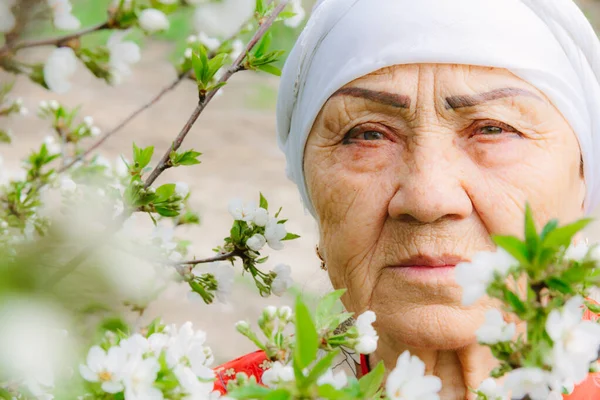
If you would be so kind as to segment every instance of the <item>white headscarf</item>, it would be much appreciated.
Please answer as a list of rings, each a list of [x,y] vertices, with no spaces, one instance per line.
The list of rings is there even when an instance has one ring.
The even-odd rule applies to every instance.
[[[505,68],[542,91],[564,116],[576,133],[583,155],[587,192],[585,206],[588,213],[600,202],[600,47],[596,34],[583,14],[572,0],[320,0],[290,55],[283,71],[277,109],[279,143],[286,156],[288,176],[297,184],[306,207],[314,216],[314,210],[308,195],[303,169],[303,154],[308,135],[318,114],[328,98],[347,83],[382,68],[400,64],[423,63],[450,63]]]

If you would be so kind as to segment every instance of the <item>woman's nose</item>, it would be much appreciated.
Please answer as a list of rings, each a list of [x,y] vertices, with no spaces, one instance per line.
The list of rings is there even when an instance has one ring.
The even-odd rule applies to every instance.
[[[463,219],[469,216],[473,210],[472,202],[465,188],[465,173],[460,161],[460,152],[455,149],[449,149],[440,144],[439,139],[432,138],[429,145],[423,144],[415,148],[405,160],[402,170],[395,179],[399,179],[396,184],[397,190],[389,204],[388,211],[390,217],[410,222],[431,223],[446,219]]]

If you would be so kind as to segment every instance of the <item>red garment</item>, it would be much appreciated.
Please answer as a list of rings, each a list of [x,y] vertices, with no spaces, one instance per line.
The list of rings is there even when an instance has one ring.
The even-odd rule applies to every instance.
[[[238,372],[243,372],[250,376],[255,376],[258,382],[261,382],[264,371],[270,367],[272,363],[268,360],[264,351],[260,350],[226,363],[216,368],[217,379],[215,383],[215,389],[225,395],[227,382],[235,377]],[[572,394],[562,397],[566,400],[600,400],[600,372],[598,373],[590,374],[586,380],[576,387]],[[361,354],[361,376],[369,372],[369,365],[365,356]],[[584,320],[598,320],[600,315],[595,314],[587,309],[583,317]]]

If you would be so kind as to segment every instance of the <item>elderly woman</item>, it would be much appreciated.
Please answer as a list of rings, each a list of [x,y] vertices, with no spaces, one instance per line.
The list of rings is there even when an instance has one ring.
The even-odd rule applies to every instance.
[[[370,309],[376,313],[379,344],[376,352],[363,360],[363,371],[381,360],[390,370],[405,349],[425,361],[427,372],[442,379],[441,399],[471,399],[468,388],[478,387],[496,364],[488,349],[478,345],[474,334],[493,302],[485,299],[468,308],[461,304],[461,289],[454,280],[454,267],[478,251],[494,249],[490,234],[521,234],[525,203],[529,202],[540,225],[554,217],[565,223],[577,219],[600,202],[600,175],[596,168],[600,145],[600,44],[591,26],[572,0],[320,0],[288,60],[282,76],[278,113],[279,140],[288,160],[288,175],[297,183],[305,205],[319,223],[320,240],[319,248],[334,288],[348,288],[343,301],[347,309],[358,314]],[[600,387],[591,378],[575,390],[569,399],[600,399]]]

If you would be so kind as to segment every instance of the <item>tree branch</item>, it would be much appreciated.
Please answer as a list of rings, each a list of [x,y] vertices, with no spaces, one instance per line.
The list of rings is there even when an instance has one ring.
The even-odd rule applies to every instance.
[[[51,45],[58,46],[70,40],[75,39],[87,34],[105,29],[109,29],[109,22],[103,22],[103,23],[90,27],[59,37],[34,40],[13,44],[7,44],[0,49],[0,57],[11,51],[15,51],[26,48]]]
[[[199,116],[214,97],[219,89],[216,89],[209,92],[205,97],[201,98],[192,114],[170,147],[164,154],[159,162],[144,183],[144,188],[148,188],[166,169],[170,168],[170,155],[172,151],[175,151],[179,148]],[[287,5],[287,1],[282,1],[273,11],[269,17],[264,21],[247,45],[245,49],[228,69],[216,85],[225,83],[237,72],[244,68],[242,64],[247,55],[256,45],[264,35]]]
[[[195,265],[219,261],[223,261],[228,260],[236,256],[240,255],[239,251],[235,250],[234,251],[213,257],[204,259],[200,259],[178,262],[172,264],[176,266]]]

